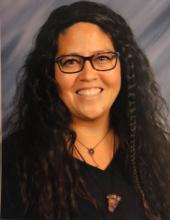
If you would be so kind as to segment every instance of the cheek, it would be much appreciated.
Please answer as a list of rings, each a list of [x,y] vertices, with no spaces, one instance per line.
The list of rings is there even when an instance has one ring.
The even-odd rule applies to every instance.
[[[69,74],[65,74],[61,72],[58,68],[55,68],[55,79],[57,83],[59,90],[59,94],[61,97],[66,95],[68,92],[72,90],[74,85],[75,79],[75,77],[73,75]]]
[[[117,66],[119,67],[112,71],[111,74],[108,74],[107,81],[108,86],[112,89],[116,91],[114,92],[119,92],[121,85],[121,73],[120,66]]]

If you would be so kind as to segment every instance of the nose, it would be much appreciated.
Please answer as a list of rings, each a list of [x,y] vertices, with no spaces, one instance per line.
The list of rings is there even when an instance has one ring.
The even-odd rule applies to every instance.
[[[81,81],[92,81],[97,79],[97,72],[92,66],[89,60],[86,60],[84,64],[84,67],[80,75],[81,79]]]

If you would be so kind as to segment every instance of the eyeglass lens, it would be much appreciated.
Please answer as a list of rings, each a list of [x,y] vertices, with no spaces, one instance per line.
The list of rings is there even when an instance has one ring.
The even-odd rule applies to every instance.
[[[67,73],[71,73],[80,72],[84,67],[85,61],[88,60],[89,60],[92,66],[95,70],[104,71],[106,71],[115,68],[117,60],[117,58],[119,54],[116,51],[115,53],[111,52],[105,52],[107,53],[102,53],[88,57],[85,57],[77,55],[66,55],[59,57],[57,61],[59,65],[61,71]]]

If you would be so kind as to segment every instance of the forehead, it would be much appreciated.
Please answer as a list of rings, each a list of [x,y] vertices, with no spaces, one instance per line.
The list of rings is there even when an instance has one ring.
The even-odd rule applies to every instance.
[[[60,33],[57,42],[58,48],[58,52],[61,56],[61,54],[74,53],[84,53],[82,54],[89,53],[87,54],[93,53],[96,51],[111,50],[115,49],[114,48],[110,35],[106,33],[97,25],[92,23],[84,22],[78,22],[67,28],[62,32]]]

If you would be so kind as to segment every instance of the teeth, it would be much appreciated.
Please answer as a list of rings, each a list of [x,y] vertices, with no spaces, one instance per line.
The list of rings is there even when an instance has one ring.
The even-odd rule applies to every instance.
[[[83,95],[87,96],[91,96],[99,94],[102,90],[101,88],[93,88],[89,89],[83,89],[78,91],[77,94],[82,95],[83,97]]]

